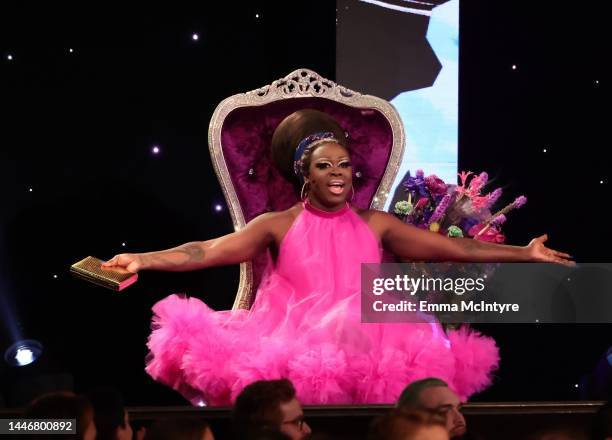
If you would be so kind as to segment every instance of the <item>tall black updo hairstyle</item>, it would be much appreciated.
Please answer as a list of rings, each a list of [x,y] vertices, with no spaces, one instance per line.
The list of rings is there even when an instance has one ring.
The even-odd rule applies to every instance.
[[[312,109],[302,109],[291,114],[282,120],[275,130],[272,138],[271,147],[271,154],[272,160],[282,176],[291,182],[298,191],[302,184],[297,176],[295,175],[293,166],[295,150],[302,139],[314,133],[321,132],[332,132],[340,145],[347,148],[347,141],[345,132],[341,127],[336,120],[326,113]],[[310,164],[310,156],[316,147],[309,151],[306,151],[302,158],[303,164],[303,173],[306,174]]]

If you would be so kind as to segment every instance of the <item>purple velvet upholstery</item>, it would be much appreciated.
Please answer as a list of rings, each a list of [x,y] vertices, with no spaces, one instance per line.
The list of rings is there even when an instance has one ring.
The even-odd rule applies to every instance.
[[[353,165],[353,180],[355,195],[352,204],[365,209],[369,207],[385,171],[392,147],[392,131],[389,123],[382,113],[376,110],[355,108],[324,98],[311,97],[288,99],[274,102],[261,106],[240,107],[234,110],[225,118],[221,133],[221,141],[224,157],[245,218],[246,222],[267,211],[277,211],[287,209],[299,200],[290,183],[283,178],[275,168],[270,156],[270,144],[273,132],[282,119],[299,109],[310,108],[326,112],[336,119],[348,134],[348,144]],[[253,290],[257,288],[269,259],[264,254],[253,260]]]

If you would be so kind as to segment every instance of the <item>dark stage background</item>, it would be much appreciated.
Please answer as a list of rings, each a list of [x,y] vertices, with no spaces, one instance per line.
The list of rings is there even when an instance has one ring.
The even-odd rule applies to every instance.
[[[117,253],[156,250],[232,232],[232,226],[207,150],[208,121],[217,103],[230,95],[263,86],[303,66],[335,81],[335,2],[323,1],[303,7],[293,3],[255,2],[206,5],[200,10],[176,6],[163,9],[144,8],[133,12],[105,5],[43,9],[1,7],[0,24],[2,122],[0,168],[0,289],[3,325],[42,342],[47,350],[37,364],[19,369],[1,366],[2,388],[9,404],[16,384],[42,373],[71,372],[78,392],[103,384],[113,384],[124,392],[128,405],[183,404],[182,397],[150,379],[143,370],[152,304],[171,293],[182,292],[205,299],[215,309],[231,308],[238,281],[238,266],[187,273],[142,273],[138,283],[119,295],[71,278],[67,268],[87,254],[107,258]],[[525,193],[530,202],[511,216],[505,229],[511,244],[526,244],[530,238],[548,232],[550,246],[573,254],[577,261],[609,262],[610,237],[607,210],[610,182],[607,131],[607,17],[596,3],[568,10],[558,2],[492,2],[471,0],[462,2],[460,53],[460,170],[487,171],[510,197]],[[497,338],[503,358],[494,385],[475,400],[544,400],[580,398],[580,376],[590,372],[612,341],[610,325],[484,325],[480,330]],[[377,81],[393,73],[381,68]],[[12,342],[5,332],[1,350]]]

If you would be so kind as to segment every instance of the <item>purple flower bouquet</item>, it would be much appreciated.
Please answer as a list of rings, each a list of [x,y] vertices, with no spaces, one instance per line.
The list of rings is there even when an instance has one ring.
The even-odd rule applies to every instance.
[[[390,212],[405,222],[426,230],[451,237],[462,237],[497,243],[504,243],[506,238],[502,231],[502,227],[509,212],[526,204],[526,197],[522,196],[518,197],[511,203],[498,210],[493,209],[502,194],[502,188],[497,188],[489,192],[483,191],[488,182],[488,176],[485,171],[477,175],[471,172],[458,173],[460,184],[448,184],[435,175],[425,176],[423,170],[417,170],[415,177],[407,173],[395,194],[394,203],[390,208]],[[425,276],[429,278],[445,277],[464,278],[491,277],[497,267],[498,263],[441,263],[434,265],[418,262],[406,262],[410,265],[405,269],[414,277]],[[430,301],[456,302],[471,296],[442,295],[438,291],[422,292],[418,297]],[[454,326],[450,321],[439,313],[435,313],[445,327]],[[458,315],[454,314],[450,320],[457,319]]]
[[[500,243],[505,243],[505,236],[502,232],[502,226],[506,220],[506,214],[512,210],[523,206],[527,200],[525,196],[518,197],[511,203],[496,211],[492,210],[502,193],[502,189],[498,188],[488,193],[482,192],[488,181],[488,176],[486,172],[476,175],[471,172],[459,172],[460,184],[448,184],[433,174],[425,177],[423,170],[418,170],[413,178],[408,172],[401,184],[405,191],[406,198],[396,202],[391,208],[391,212],[405,222],[420,228],[452,237],[468,237],[478,240]]]

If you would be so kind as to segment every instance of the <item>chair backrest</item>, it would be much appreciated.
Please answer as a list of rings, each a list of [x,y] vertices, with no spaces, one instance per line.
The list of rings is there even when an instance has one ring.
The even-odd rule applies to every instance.
[[[298,201],[298,196],[289,182],[280,175],[271,160],[270,145],[274,130],[285,117],[298,110],[308,108],[319,110],[330,114],[346,132],[353,166],[355,195],[352,203],[360,208],[383,209],[399,167],[404,147],[404,132],[401,120],[396,110],[389,102],[373,96],[360,94],[332,82],[307,69],[299,69],[263,88],[232,96],[224,100],[217,106],[210,123],[208,141],[213,164],[227,202],[235,230],[240,230],[251,220],[264,212],[286,210]],[[264,272],[272,260],[267,252],[240,266],[240,280],[234,308],[249,309]]]

